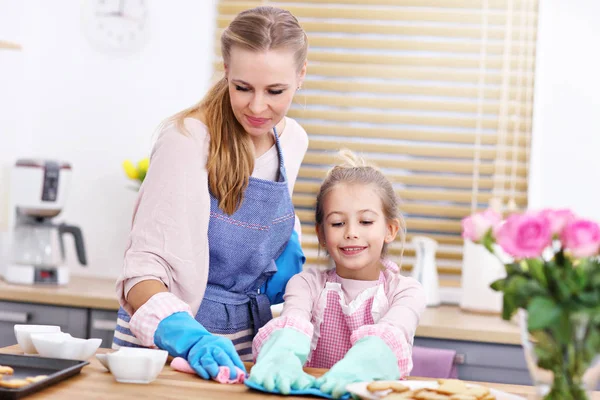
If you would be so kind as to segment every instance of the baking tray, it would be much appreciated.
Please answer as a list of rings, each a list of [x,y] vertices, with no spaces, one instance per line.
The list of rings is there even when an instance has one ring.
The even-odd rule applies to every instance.
[[[13,367],[14,375],[5,375],[4,380],[13,379],[24,379],[27,377],[33,377],[41,375],[47,375],[47,378],[20,388],[8,388],[0,387],[0,399],[19,399],[57,383],[79,373],[83,367],[89,364],[89,361],[84,361],[60,359],[31,356],[7,354],[0,354],[0,365]]]

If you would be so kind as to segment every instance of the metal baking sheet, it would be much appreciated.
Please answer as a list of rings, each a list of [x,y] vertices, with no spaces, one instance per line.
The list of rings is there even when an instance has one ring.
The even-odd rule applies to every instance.
[[[0,365],[5,366],[10,366],[14,371],[14,375],[5,375],[2,380],[17,379],[24,379],[27,377],[33,377],[41,375],[47,375],[47,378],[20,388],[10,388],[0,387],[0,399],[19,399],[44,389],[79,373],[83,367],[90,363],[87,361],[69,360],[31,356],[7,354],[0,354]]]

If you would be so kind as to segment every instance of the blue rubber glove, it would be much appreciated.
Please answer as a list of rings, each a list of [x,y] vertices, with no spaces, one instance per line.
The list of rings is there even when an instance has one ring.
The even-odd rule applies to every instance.
[[[310,349],[310,338],[294,329],[290,328],[283,328],[273,332],[263,345],[258,355],[256,364],[252,368],[248,380],[262,386],[268,391],[277,391],[283,394],[289,394],[291,389],[302,390],[313,386],[315,378],[302,370]]]
[[[277,272],[269,278],[265,284],[261,288],[260,292],[266,294],[269,299],[271,305],[283,303],[283,297],[287,283],[294,275],[302,271],[306,259],[302,250],[298,236],[298,233],[294,230],[283,252],[275,261],[277,268]]]
[[[374,336],[367,336],[357,341],[347,353],[343,359],[339,361],[325,374],[316,381],[316,385],[322,392],[331,394],[335,398],[339,398],[347,392],[346,385],[356,382],[379,380],[394,380],[398,379],[400,375],[397,358],[389,347],[381,338]]]
[[[171,356],[185,358],[198,375],[205,379],[214,378],[218,375],[220,366],[227,366],[230,371],[230,379],[237,378],[236,366],[245,371],[245,367],[235,349],[231,340],[211,334],[197,321],[189,314],[185,312],[177,312],[162,320],[159,324],[154,336],[154,342],[160,348],[168,351]]]

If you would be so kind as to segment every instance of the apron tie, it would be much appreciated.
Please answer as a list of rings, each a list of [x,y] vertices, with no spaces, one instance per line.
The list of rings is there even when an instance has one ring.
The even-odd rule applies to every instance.
[[[252,318],[254,334],[257,334],[259,328],[263,326],[272,319],[272,314],[270,306],[270,302],[266,294],[255,292],[250,292],[245,294],[241,293],[230,292],[216,285],[208,284],[205,294],[206,299],[224,304],[237,305],[241,305],[249,303]]]
[[[258,333],[258,329],[266,324],[273,318],[270,306],[270,302],[266,294],[262,293],[249,293],[248,296],[250,300],[250,305],[253,323],[254,336]]]

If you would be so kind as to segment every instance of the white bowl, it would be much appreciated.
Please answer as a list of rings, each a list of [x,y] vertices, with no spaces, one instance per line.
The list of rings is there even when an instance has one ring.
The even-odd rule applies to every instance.
[[[96,354],[96,358],[110,373],[110,368],[108,364],[107,355],[108,354]]]
[[[141,348],[132,348],[122,347],[117,351],[112,353],[108,353],[106,358],[109,370],[118,382],[127,383],[142,383],[146,384],[154,381],[162,370],[167,360],[168,352],[164,350]]]
[[[31,340],[39,355],[43,357],[86,361],[95,354],[103,339],[85,339],[75,338],[67,333],[58,332],[56,333],[35,333],[31,334]]]
[[[36,333],[44,333],[61,332],[61,327],[52,325],[25,325],[17,324],[13,326],[16,339],[21,348],[25,354],[36,354],[36,350],[31,340],[31,334]]]

